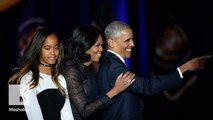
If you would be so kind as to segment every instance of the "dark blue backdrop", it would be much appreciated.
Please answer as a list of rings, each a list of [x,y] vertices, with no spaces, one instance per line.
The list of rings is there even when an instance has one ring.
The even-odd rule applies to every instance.
[[[157,29],[161,18],[167,15],[171,15],[180,19],[186,30],[190,39],[190,45],[192,48],[193,53],[192,57],[212,53],[213,43],[212,31],[213,25],[212,23],[213,19],[213,3],[210,1],[203,1],[195,2],[180,0],[100,0],[62,0],[58,1],[48,0],[23,0],[14,6],[0,13],[0,38],[1,42],[0,47],[0,57],[1,55],[0,64],[1,64],[0,69],[0,89],[1,93],[0,102],[0,120],[25,119],[25,113],[14,113],[8,112],[7,81],[11,73],[12,68],[17,67],[16,58],[18,54],[17,43],[18,29],[22,23],[32,17],[42,17],[45,21],[46,25],[57,31],[65,43],[74,29],[80,25],[91,24],[97,26],[103,30],[107,24],[113,20],[120,20],[128,23],[132,27],[134,34],[134,38],[136,46],[133,51],[132,58],[128,60],[128,64],[131,70],[137,74],[147,77],[150,77],[150,68],[152,55],[150,51],[154,50],[154,41]],[[212,106],[209,98],[211,94],[209,88],[211,88],[212,78],[211,74],[212,68],[212,64],[208,64],[209,66],[206,71],[198,72],[202,79],[198,82],[185,94],[181,100],[174,103],[166,100],[159,94],[147,98],[145,96],[145,116],[148,120],[163,119],[178,119],[184,120],[184,118],[202,118],[211,117],[208,111],[204,111],[203,109],[212,108]],[[166,113],[161,113],[161,108],[165,109]],[[165,102],[167,104],[161,104]]]

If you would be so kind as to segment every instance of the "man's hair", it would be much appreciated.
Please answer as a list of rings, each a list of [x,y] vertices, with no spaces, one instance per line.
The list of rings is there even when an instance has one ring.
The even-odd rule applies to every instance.
[[[114,21],[109,24],[108,25],[105,29],[105,31],[104,31],[106,39],[107,39],[111,38],[112,39],[120,35],[121,31],[127,29],[131,29],[131,27],[127,24],[123,22],[119,21]]]

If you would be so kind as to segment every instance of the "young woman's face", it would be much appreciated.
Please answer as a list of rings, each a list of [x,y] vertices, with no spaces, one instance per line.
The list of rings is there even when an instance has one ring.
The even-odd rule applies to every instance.
[[[55,64],[58,58],[59,54],[59,41],[56,35],[52,34],[51,35],[47,37],[42,46],[40,54],[40,62],[44,64],[51,65]]]
[[[101,56],[101,54],[103,50],[102,46],[103,42],[102,37],[99,35],[98,39],[94,45],[88,50],[87,49],[86,53],[91,55],[90,63],[95,62],[99,62],[99,60]]]

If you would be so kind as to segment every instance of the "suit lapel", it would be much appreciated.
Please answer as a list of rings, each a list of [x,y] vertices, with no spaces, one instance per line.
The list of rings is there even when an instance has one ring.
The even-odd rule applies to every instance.
[[[107,52],[106,55],[106,57],[110,57],[110,59],[113,59],[111,60],[116,61],[123,64],[127,67],[127,65],[126,64],[121,61],[123,60],[121,60],[114,54],[110,52]]]

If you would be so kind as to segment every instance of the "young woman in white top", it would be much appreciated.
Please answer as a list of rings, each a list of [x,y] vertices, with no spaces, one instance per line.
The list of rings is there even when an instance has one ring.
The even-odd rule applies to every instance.
[[[9,80],[9,82],[15,82],[20,83],[20,91],[23,101],[26,113],[29,120],[74,120],[69,100],[67,94],[67,88],[65,78],[61,75],[61,71],[62,67],[61,61],[63,57],[63,46],[60,40],[57,36],[56,33],[47,28],[42,28],[37,30],[34,35],[31,42],[26,49],[24,53],[23,61],[20,68],[16,69],[15,73]]]

